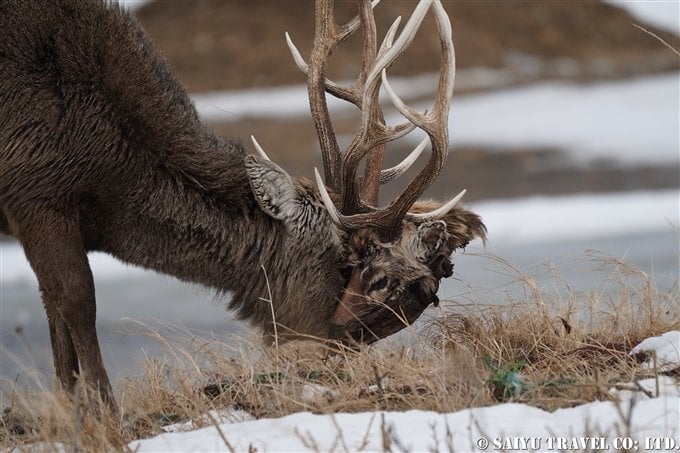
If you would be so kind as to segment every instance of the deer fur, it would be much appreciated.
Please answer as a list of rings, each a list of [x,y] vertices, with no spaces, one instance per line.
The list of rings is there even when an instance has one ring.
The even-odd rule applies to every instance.
[[[446,254],[446,263],[452,250],[485,232],[477,216],[460,208],[452,211],[450,224],[443,223],[446,240],[415,254],[413,250],[400,251],[396,266],[392,244],[383,246],[369,237],[341,231],[333,224],[312,182],[292,177],[275,164],[246,154],[241,143],[217,137],[201,122],[182,85],[131,14],[98,0],[0,0],[0,232],[14,236],[21,244],[36,275],[47,314],[56,373],[62,387],[72,389],[79,374],[115,408],[97,340],[95,290],[86,252],[103,251],[129,263],[232,294],[229,308],[271,336],[273,331],[271,300],[279,331],[328,338],[342,338],[344,332],[332,321],[352,266],[364,266],[365,295],[382,301],[390,297],[414,297],[413,281],[440,280],[432,257]],[[387,294],[384,287],[371,289],[371,275],[391,260],[380,276],[396,280],[388,288],[405,285],[410,288]],[[406,227],[403,240],[412,244],[430,243],[423,225]],[[407,276],[412,267],[398,265],[417,261],[417,276]],[[379,249],[383,251],[372,266],[365,258]],[[430,281],[426,294],[435,297],[436,289]],[[455,215],[475,217],[455,220]]]

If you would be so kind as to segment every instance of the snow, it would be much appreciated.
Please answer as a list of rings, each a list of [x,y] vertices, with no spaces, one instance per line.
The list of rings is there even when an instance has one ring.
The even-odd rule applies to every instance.
[[[4,284],[36,282],[35,277],[30,265],[26,259],[22,249],[16,242],[6,242],[0,241],[0,283]],[[109,255],[102,253],[90,253],[89,256],[90,263],[95,279],[111,280],[126,279],[142,276],[149,271],[127,265]]]
[[[661,371],[670,371],[680,367],[680,332],[676,331],[671,331],[660,336],[649,338],[645,340],[632,349],[631,355],[642,353],[648,353],[647,358],[643,364],[643,368],[652,369],[658,368]]]
[[[454,96],[450,118],[451,146],[472,145],[491,147],[500,151],[527,147],[563,150],[572,158],[583,163],[605,159],[631,164],[648,163],[678,163],[680,151],[680,72],[635,79],[584,84],[561,82],[545,82],[528,86],[480,94]],[[234,120],[250,116],[279,118],[308,117],[306,87],[299,86],[230,92],[216,92],[193,96],[200,115],[208,120]],[[432,89],[431,77],[423,76],[411,84],[399,79],[393,84],[396,92],[405,99],[421,98]],[[329,98],[330,108],[335,112],[354,108],[333,98]],[[394,113],[386,115],[390,124],[402,122],[401,117]],[[422,139],[422,133],[414,133],[409,136],[415,144]],[[430,103],[412,105],[417,110],[431,109]]]
[[[536,197],[504,201],[489,201],[474,203],[470,207],[481,215],[489,229],[489,251],[493,250],[494,243],[505,244],[603,237],[614,237],[625,234],[665,231],[680,224],[680,193],[675,190],[600,194],[588,194],[552,197]],[[0,284],[34,282],[35,278],[20,246],[13,242],[0,242]],[[108,255],[101,253],[91,253],[89,257],[95,280],[120,280],[142,276],[149,271],[127,265]],[[527,218],[535,220],[527,223]]]
[[[603,437],[611,450],[618,438],[627,436],[622,427],[624,422],[614,402],[594,402],[572,408],[558,410],[552,413],[523,404],[511,403],[444,414],[414,410],[403,412],[373,412],[353,414],[341,413],[330,415],[298,413],[277,419],[267,419],[231,424],[222,424],[218,427],[234,451],[247,451],[251,446],[260,451],[384,451],[383,432],[389,432],[392,444],[403,447],[395,450],[418,451],[454,450],[459,451],[481,451],[488,442],[495,451],[518,437],[532,439],[544,450],[560,450],[559,446],[580,438],[585,442]],[[659,397],[638,402],[635,406],[630,429],[634,439],[642,446],[645,438],[653,437],[678,436],[678,397]],[[230,450],[212,426],[191,432],[162,434],[153,438],[133,442],[128,445],[134,451],[165,451],[170,452],[193,451],[226,451]],[[512,447],[508,450],[522,450]]]
[[[252,448],[263,451],[386,451],[388,446],[393,450],[410,451],[481,451],[486,449],[514,451],[585,450],[619,450],[626,446],[623,442],[631,442],[631,450],[648,451],[656,439],[670,438],[667,448],[680,448],[680,388],[672,378],[662,375],[610,390],[614,401],[598,401],[549,412],[525,404],[509,403],[442,414],[428,411],[341,413],[323,415],[306,412],[292,414],[281,418],[253,420],[240,416],[237,422],[225,422],[192,431],[164,433],[148,439],[132,441],[129,445],[131,450],[140,452],[153,451],[247,451]],[[675,351],[673,358],[676,367],[680,365],[677,350],[680,332],[674,331],[642,342],[637,348],[657,351],[657,357],[662,357],[669,348]],[[214,414],[212,420],[220,420]]]
[[[118,3],[130,10],[133,11],[140,8],[146,4],[151,2],[153,0],[118,0]]]
[[[640,21],[642,26],[648,24],[673,33],[680,36],[680,3],[676,0],[605,0],[605,2],[626,10],[636,19]]]
[[[583,85],[563,82],[548,82],[492,93],[454,97],[449,122],[451,142],[454,146],[479,145],[505,150],[530,147],[565,151],[570,158],[583,163],[604,159],[630,164],[678,162],[680,152],[680,73],[673,73],[645,78]],[[417,133],[409,136],[416,144],[425,136]],[[414,106],[419,112],[431,107],[427,104]],[[399,117],[387,117],[390,123],[400,122]]]
[[[593,237],[615,237],[621,235],[642,232],[651,232],[667,230],[680,223],[680,194],[676,189],[667,191],[594,194],[588,194],[552,197],[543,196],[514,200],[474,202],[470,207],[481,215],[489,229],[489,245],[491,249],[494,243],[533,243],[545,241],[555,241]]]

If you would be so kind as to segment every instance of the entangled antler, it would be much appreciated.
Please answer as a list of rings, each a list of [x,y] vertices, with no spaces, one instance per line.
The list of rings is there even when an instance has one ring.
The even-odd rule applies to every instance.
[[[310,107],[321,147],[326,184],[341,195],[341,205],[339,211],[328,194],[319,174],[315,171],[318,186],[326,206],[334,221],[348,230],[371,226],[378,229],[386,239],[393,239],[399,236],[401,222],[406,215],[427,219],[442,217],[461,199],[464,191],[440,209],[428,214],[408,214],[408,210],[443,170],[448,152],[448,114],[455,70],[455,59],[449,19],[439,0],[424,0],[419,2],[400,34],[395,38],[400,18],[393,23],[378,49],[373,9],[377,1],[359,0],[359,15],[343,26],[335,25],[332,0],[318,0],[316,4],[315,38],[309,64],[305,62],[287,34],[287,41],[298,67],[307,74]],[[429,9],[434,11],[442,52],[438,91],[432,111],[426,114],[416,112],[402,101],[387,82],[386,70],[411,43]],[[326,78],[327,61],[335,48],[360,26],[362,30],[362,60],[360,73],[352,86],[344,87]],[[336,139],[326,101],[326,92],[360,107],[362,117],[360,129],[345,152],[341,152]],[[432,148],[430,159],[418,175],[390,205],[381,209],[377,209],[377,186],[403,173],[418,156],[428,141]],[[425,131],[428,136],[398,167],[380,171],[384,145],[409,133],[417,127]],[[378,99],[380,88],[383,84],[396,108],[404,115],[408,122],[391,127],[386,125]],[[356,174],[361,161],[368,156],[364,177],[358,180]]]

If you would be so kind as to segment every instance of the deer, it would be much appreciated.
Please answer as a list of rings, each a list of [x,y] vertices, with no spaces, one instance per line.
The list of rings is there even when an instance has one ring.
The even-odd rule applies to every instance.
[[[450,22],[439,0],[421,1],[399,35],[397,20],[378,48],[372,3],[358,0],[358,16],[341,27],[334,22],[332,0],[318,0],[315,7],[315,38],[308,64],[287,35],[286,39],[297,65],[307,76],[309,101],[323,160],[324,179],[315,168],[315,181],[293,176],[271,160],[253,137],[256,154],[248,154],[240,140],[218,137],[201,120],[183,85],[130,12],[101,0],[1,0],[0,5],[0,232],[17,238],[35,274],[48,321],[57,387],[71,393],[81,381],[113,412],[117,410],[112,388],[102,359],[96,329],[96,298],[88,251],[103,251],[125,262],[232,295],[227,306],[239,318],[260,329],[266,342],[310,338],[356,344],[370,344],[411,324],[429,305],[436,304],[439,281],[452,273],[451,255],[474,239],[485,238],[486,229],[480,217],[459,204],[462,193],[445,204],[417,201],[443,168],[448,152],[448,113],[455,67]],[[408,108],[389,85],[385,71],[408,45],[429,10],[435,15],[442,51],[439,86],[433,109],[425,115]],[[334,48],[360,27],[362,31],[361,70],[354,85],[347,88],[326,78],[326,64]],[[325,98],[327,93],[359,107],[362,116],[359,132],[344,152],[338,146]],[[425,166],[392,203],[380,209],[377,198],[379,185],[402,175],[429,143],[432,151]],[[420,127],[429,136],[400,165],[382,170],[385,145]],[[398,126],[386,126],[378,95],[382,85],[406,121]],[[361,161],[366,161],[364,176],[357,175]]]

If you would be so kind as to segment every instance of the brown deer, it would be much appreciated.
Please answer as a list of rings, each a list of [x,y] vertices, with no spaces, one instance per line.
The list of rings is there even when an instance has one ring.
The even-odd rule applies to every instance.
[[[400,329],[416,319],[429,304],[435,303],[439,280],[452,274],[451,253],[486,232],[478,216],[456,205],[460,196],[443,206],[415,202],[443,168],[448,146],[447,117],[453,82],[453,51],[449,21],[439,2],[421,2],[397,39],[395,23],[381,47],[377,48],[371,3],[359,0],[359,16],[341,28],[334,23],[332,1],[316,1],[316,36],[309,65],[289,42],[297,63],[308,75],[310,103],[322,150],[327,190],[317,172],[317,186],[305,179],[290,177],[281,167],[261,157],[247,156],[240,142],[220,139],[205,127],[180,83],[131,14],[98,0],[0,0],[0,231],[18,238],[36,275],[47,314],[56,375],[62,388],[73,390],[78,374],[115,408],[97,340],[95,292],[87,251],[104,251],[126,262],[202,284],[232,295],[229,306],[239,318],[261,328],[267,338],[311,337],[369,344]],[[429,9],[435,13],[443,50],[439,91],[431,114],[415,113],[400,101],[381,75],[407,45]],[[376,209],[378,185],[402,173],[414,156],[395,168],[381,171],[382,146],[418,127],[426,131],[433,150],[427,164],[396,200],[386,208]],[[345,88],[325,79],[325,63],[335,47],[361,26],[363,35],[362,70],[354,87]],[[325,90],[354,104],[362,110],[362,127],[347,151],[340,153],[326,106]],[[388,89],[395,105],[409,121],[403,125],[387,128],[377,99],[381,83]],[[356,177],[359,164],[368,155],[364,178]]]

